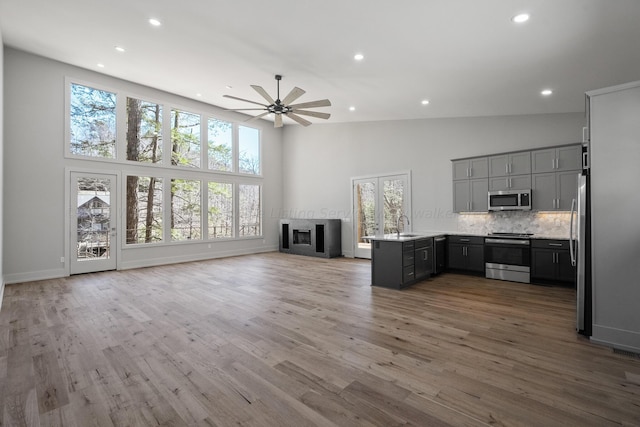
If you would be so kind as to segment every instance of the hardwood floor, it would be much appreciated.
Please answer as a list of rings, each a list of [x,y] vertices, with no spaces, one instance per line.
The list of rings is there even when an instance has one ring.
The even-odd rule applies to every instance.
[[[640,360],[588,342],[574,333],[575,294],[572,289],[527,285],[446,274],[401,291],[370,287],[370,262],[362,260],[313,258],[271,253],[134,270],[83,275],[62,279],[6,286],[0,319],[0,426],[182,426],[401,426],[479,426],[483,425],[572,426],[640,425]]]

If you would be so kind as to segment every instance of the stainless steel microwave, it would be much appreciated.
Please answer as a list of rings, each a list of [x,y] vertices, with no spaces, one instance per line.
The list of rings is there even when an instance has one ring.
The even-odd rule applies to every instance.
[[[488,192],[488,211],[528,210],[532,210],[531,201],[531,189],[526,190],[514,190],[492,191]]]

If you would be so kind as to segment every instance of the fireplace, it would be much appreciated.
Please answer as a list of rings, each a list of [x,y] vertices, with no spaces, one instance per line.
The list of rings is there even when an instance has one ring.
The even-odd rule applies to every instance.
[[[341,221],[338,219],[284,219],[280,221],[280,252],[302,255],[315,256],[329,258],[341,256]]]
[[[311,230],[299,229],[293,229],[293,244],[296,245],[311,245]]]

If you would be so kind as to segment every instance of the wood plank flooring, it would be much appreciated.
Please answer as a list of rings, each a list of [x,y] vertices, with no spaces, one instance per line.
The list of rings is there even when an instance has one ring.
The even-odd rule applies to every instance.
[[[445,273],[402,291],[370,287],[370,261],[347,259],[322,259],[270,253],[134,270],[81,275],[68,278],[6,286],[0,317],[0,426],[483,426],[577,426],[640,425],[640,360],[588,342],[574,332],[575,293],[572,289],[519,284]]]

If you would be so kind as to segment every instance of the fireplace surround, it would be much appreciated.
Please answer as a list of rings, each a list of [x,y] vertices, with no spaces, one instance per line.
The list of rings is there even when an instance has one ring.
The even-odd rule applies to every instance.
[[[302,255],[329,258],[337,257],[341,256],[341,219],[281,219],[279,228],[280,232],[280,239],[279,248],[280,252]]]

